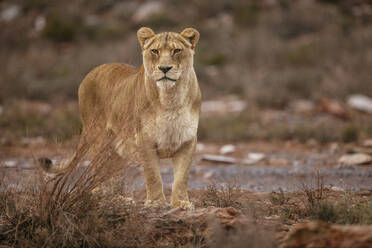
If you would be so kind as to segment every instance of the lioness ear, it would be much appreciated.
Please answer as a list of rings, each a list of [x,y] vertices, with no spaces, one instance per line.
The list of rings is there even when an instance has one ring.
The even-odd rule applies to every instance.
[[[141,46],[141,49],[144,49],[145,41],[152,37],[156,35],[155,34],[152,29],[145,27],[141,27],[137,32],[137,37],[139,42]]]
[[[198,41],[200,36],[199,32],[195,29],[191,28],[186,28],[179,34],[188,40],[191,44],[192,48],[194,49]]]

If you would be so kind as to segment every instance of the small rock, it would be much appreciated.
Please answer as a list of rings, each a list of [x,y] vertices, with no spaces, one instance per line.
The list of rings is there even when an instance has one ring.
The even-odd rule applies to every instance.
[[[338,143],[331,143],[329,147],[330,152],[333,154],[334,154],[340,150],[340,147]]]
[[[203,178],[205,179],[209,179],[213,177],[215,173],[213,172],[215,171],[209,171],[205,173],[204,172]]]
[[[333,186],[330,188],[333,192],[334,191],[344,192],[345,190],[343,188],[335,186]]]
[[[315,110],[315,105],[312,101],[306,100],[297,100],[290,103],[289,107],[291,111],[297,114],[312,114]]]
[[[256,163],[262,160],[266,157],[265,154],[261,153],[249,153],[247,156],[247,158],[243,160],[242,161],[243,164],[248,164],[248,165]]]
[[[9,22],[13,20],[19,16],[21,8],[17,5],[12,5],[1,11],[0,16],[0,20],[7,22]]]
[[[225,145],[220,148],[220,153],[223,154],[227,154],[235,152],[236,148],[234,145],[230,144],[226,145]]]
[[[39,16],[35,19],[34,26],[34,27],[37,32],[41,32],[44,28],[46,24],[46,18],[43,16]]]
[[[18,166],[17,165],[17,161],[13,160],[6,160],[8,161],[4,161],[3,164],[6,166],[4,167],[11,168]]]
[[[139,23],[143,22],[148,19],[151,15],[157,14],[162,12],[164,8],[162,2],[158,1],[150,1],[141,5],[134,14],[132,18],[133,22],[135,23]]]
[[[368,164],[372,162],[372,156],[365,154],[361,153],[358,153],[354,154],[348,154],[344,155],[339,159],[339,163],[347,165],[359,165]]]
[[[205,145],[201,143],[197,143],[196,147],[196,151],[199,152],[203,151],[205,149]]]
[[[372,139],[368,139],[362,142],[364,143],[362,145],[365,147],[369,147],[367,148],[371,147],[372,149]]]
[[[360,111],[372,114],[372,99],[369,97],[362,95],[353,95],[348,98],[347,103],[350,107]]]
[[[238,160],[232,157],[217,155],[209,154],[205,154],[202,156],[202,160],[210,161],[214,162],[231,163],[237,163],[238,161]]]
[[[329,114],[342,119],[348,119],[349,117],[349,115],[344,106],[339,102],[335,100],[331,99],[322,98],[319,106],[320,110],[321,111]]]
[[[269,220],[273,220],[278,219],[281,217],[278,215],[274,215],[270,216],[265,216],[264,219]]]

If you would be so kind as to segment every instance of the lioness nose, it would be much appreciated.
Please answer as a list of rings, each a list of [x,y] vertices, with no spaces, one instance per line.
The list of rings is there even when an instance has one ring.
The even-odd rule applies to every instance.
[[[164,73],[166,73],[173,68],[171,67],[173,66],[159,66],[158,68]]]

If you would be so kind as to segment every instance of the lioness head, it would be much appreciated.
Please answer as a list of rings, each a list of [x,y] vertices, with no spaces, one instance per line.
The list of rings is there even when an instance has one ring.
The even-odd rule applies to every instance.
[[[142,51],[143,59],[143,63],[146,75],[152,81],[156,83],[157,87],[164,89],[169,89],[176,85],[182,78],[187,76],[189,71],[193,69],[193,61],[194,49],[199,39],[199,32],[192,28],[187,28],[180,33],[168,32],[156,34],[149,28],[143,27],[138,30],[137,35]]]

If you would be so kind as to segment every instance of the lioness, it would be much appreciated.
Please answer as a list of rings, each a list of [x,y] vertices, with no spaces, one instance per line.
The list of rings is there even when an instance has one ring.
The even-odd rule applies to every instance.
[[[108,131],[112,132],[115,138],[113,147],[116,153],[124,158],[131,150],[136,149],[140,151],[140,157],[146,181],[147,198],[145,204],[147,206],[166,206],[166,200],[163,193],[163,187],[159,167],[159,159],[166,158],[172,158],[174,165],[174,180],[172,188],[171,204],[173,208],[179,207],[189,209],[194,207],[188,198],[187,189],[190,166],[197,139],[197,132],[201,101],[201,95],[193,65],[193,58],[196,45],[199,39],[199,32],[192,28],[187,28],[180,33],[167,32],[156,34],[149,28],[143,27],[138,30],[137,35],[142,52],[143,64],[138,70],[130,65],[114,63],[101,65],[91,71],[84,79],[79,88],[79,108],[83,127],[80,144],[90,144],[89,149],[91,154],[95,153],[99,140],[96,136]],[[69,164],[59,166],[42,164],[43,169],[52,173],[60,172],[67,168]]]

